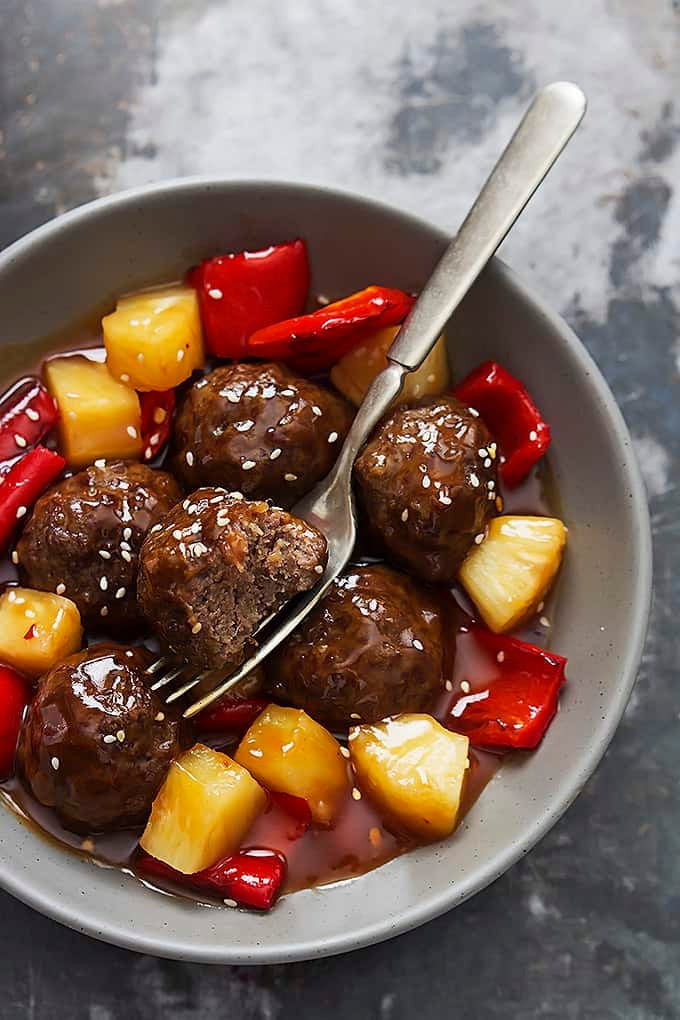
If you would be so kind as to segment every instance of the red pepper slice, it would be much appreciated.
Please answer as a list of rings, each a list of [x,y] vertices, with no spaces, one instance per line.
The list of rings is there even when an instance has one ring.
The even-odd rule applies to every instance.
[[[257,697],[247,698],[235,693],[227,693],[221,699],[211,706],[205,709],[196,717],[195,722],[200,730],[210,733],[216,733],[245,730],[270,703],[269,699]]]
[[[5,779],[12,773],[17,744],[25,708],[30,700],[31,694],[30,686],[26,679],[9,666],[0,665],[0,779]]]
[[[252,357],[282,359],[299,371],[310,374],[326,371],[358,343],[385,327],[403,322],[415,301],[414,297],[400,290],[377,286],[369,287],[306,315],[280,322],[254,332],[248,341],[247,354]]]
[[[533,749],[539,744],[557,709],[560,690],[565,681],[566,658],[506,635],[498,635],[475,623],[468,628],[477,650],[483,657],[477,668],[484,669],[484,659],[488,664],[493,678],[480,684],[470,677],[473,691],[456,699],[445,723],[450,729],[466,734],[472,744],[493,749]]]
[[[514,487],[524,479],[531,468],[547,450],[551,441],[550,427],[544,420],[523,384],[496,362],[488,360],[471,373],[453,389],[453,393],[459,400],[477,409],[499,443],[502,456],[500,471],[503,480],[509,487]]]
[[[238,905],[265,911],[271,908],[277,897],[286,875],[286,863],[282,856],[274,852],[256,851],[237,853],[194,875],[184,875],[163,862],[141,851],[137,863],[142,874],[168,881],[226,900],[234,900]]]
[[[37,447],[20,459],[0,481],[0,552],[5,550],[19,522],[45,489],[53,482],[64,469],[66,465],[65,459],[58,454],[42,446]]]
[[[172,419],[176,404],[175,390],[171,389],[166,391],[155,391],[139,392],[139,396],[141,411],[141,430],[144,452],[144,460],[149,461],[155,459],[168,442],[171,433]]]
[[[269,795],[272,802],[278,806],[294,822],[294,826],[287,832],[287,839],[294,840],[301,837],[312,825],[312,816],[310,806],[304,798],[281,792],[270,791]]]
[[[246,341],[255,331],[303,312],[309,288],[310,274],[306,243],[302,238],[260,250],[231,253],[204,261],[189,273],[188,282],[197,289],[206,349],[219,358],[240,358],[246,355]]]
[[[37,378],[28,378],[20,381],[6,393],[0,404],[0,461],[12,459],[37,443],[55,426],[59,418],[58,408],[55,400]]]

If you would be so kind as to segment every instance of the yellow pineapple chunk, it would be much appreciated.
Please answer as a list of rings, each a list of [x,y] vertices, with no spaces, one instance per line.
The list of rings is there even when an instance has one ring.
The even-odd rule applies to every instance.
[[[331,372],[331,380],[336,388],[355,405],[360,405],[373,378],[387,366],[387,353],[400,327],[385,327],[363,343],[355,347],[334,366]],[[400,402],[410,402],[425,396],[442,393],[448,388],[450,381],[449,367],[445,339],[443,334],[419,369],[406,375],[403,388],[398,398]]]
[[[204,359],[202,334],[197,295],[192,287],[177,285],[143,292],[118,299],[116,311],[103,318],[102,325],[110,372],[123,383],[141,391],[171,389],[187,379],[195,369],[201,367]]]
[[[306,799],[315,822],[325,826],[332,821],[349,786],[346,764],[337,741],[326,729],[301,710],[271,705],[260,714],[241,740],[234,759],[246,766],[261,783],[272,791],[285,793]]]
[[[83,467],[100,458],[113,459],[138,459],[142,452],[140,403],[136,392],[112,378],[105,364],[92,361],[82,355],[49,359],[44,371],[47,388],[57,402],[60,414],[59,433],[60,451],[72,467]]]
[[[150,817],[140,843],[147,853],[185,874],[194,874],[237,851],[250,828],[267,803],[267,795],[247,770],[226,755],[198,743],[173,762],[162,786],[154,801]]]
[[[455,826],[468,760],[469,741],[467,737],[446,729],[428,714],[405,714],[390,718],[378,724],[355,727],[350,731],[349,748],[359,788],[390,818],[417,837],[432,840],[443,838],[451,833]]]
[[[0,598],[0,659],[29,676],[36,677],[46,672],[65,657],[80,649],[82,638],[82,629],[80,616],[77,606],[69,599],[52,593],[19,587],[7,588]]]
[[[460,580],[490,629],[499,634],[512,630],[535,612],[538,605],[545,597],[553,582],[560,566],[566,541],[566,529],[562,521],[555,518],[524,516],[499,516],[491,522],[485,540],[469,553],[460,570]]]

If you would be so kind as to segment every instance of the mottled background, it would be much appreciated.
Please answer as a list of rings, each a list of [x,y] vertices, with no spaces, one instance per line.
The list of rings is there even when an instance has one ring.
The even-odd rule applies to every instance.
[[[680,6],[670,0],[416,0],[14,0],[0,0],[0,246],[67,208],[113,190],[170,176],[198,173],[288,178],[342,186],[390,201],[454,229],[535,87],[553,78],[571,77],[585,88],[591,103],[584,127],[504,248],[504,257],[573,324],[607,376],[632,430],[649,492],[656,543],[656,593],[650,635],[636,692],[606,759],[578,801],[543,843],[496,884],[451,914],[399,940],[343,958],[270,968],[210,968],[153,960],[86,940],[2,895],[0,1017],[44,1020],[232,1017],[236,1020],[314,1020],[327,1014],[355,1020],[444,1017],[580,1020],[680,1018],[680,703],[673,688],[680,651],[678,549],[680,401]]]

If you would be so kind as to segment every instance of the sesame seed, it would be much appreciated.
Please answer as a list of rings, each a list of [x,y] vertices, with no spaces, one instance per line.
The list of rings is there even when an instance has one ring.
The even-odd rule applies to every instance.
[[[469,693],[470,689],[470,685],[468,681],[466,680],[462,680],[460,685],[461,689],[465,694]]]
[[[333,431],[329,434],[328,439],[328,444],[332,444],[336,442],[338,438],[338,433],[335,431]]]
[[[125,738],[125,731],[121,729],[119,729],[116,733],[116,738],[119,743],[120,743],[124,742]]]
[[[120,381],[126,384],[130,382],[130,376],[126,373],[121,373],[119,379],[120,377]]]
[[[484,461],[484,467],[488,469],[489,468],[490,468],[492,462],[490,457],[487,457]]]
[[[529,434],[529,440],[533,442],[537,440],[537,433],[535,430],[531,430]]]
[[[103,606],[100,610],[100,614],[103,618],[104,617],[108,616],[109,611],[107,606]]]
[[[36,613],[34,610],[28,609],[26,611],[25,609],[25,614],[26,618],[31,619],[35,619],[36,617]]]
[[[98,555],[105,560],[110,560],[111,558],[111,553],[108,551],[104,549],[100,549],[99,551],[98,549]]]
[[[242,470],[247,471],[252,469],[256,466],[256,462],[252,460],[246,460],[241,464]]]
[[[424,489],[428,489],[431,485],[431,481],[430,477],[426,474],[423,477],[422,482],[422,486]]]
[[[35,410],[31,408],[27,408],[25,413],[29,420],[34,422],[38,421],[40,417],[39,413]]]
[[[165,720],[165,716],[164,712],[160,711],[156,714],[155,719],[155,721],[157,721],[161,722]]]
[[[340,752],[342,756],[346,758],[350,758],[350,753],[348,748],[343,746],[340,747]]]
[[[183,532],[179,529],[175,529],[172,533],[172,537],[176,540],[181,540],[183,536]]]
[[[492,479],[487,482],[487,488],[491,490],[495,488],[495,481]]]
[[[479,448],[478,453],[479,457],[483,459],[488,457],[488,452],[486,448]]]
[[[412,643],[413,647],[420,651],[424,651],[424,647],[422,643],[419,639],[414,639]]]
[[[11,555],[12,563],[16,565],[19,563],[19,558],[18,551],[14,550]]]
[[[55,590],[58,595],[62,595],[66,590],[66,585],[62,582],[57,585]]]
[[[60,761],[58,757],[54,756],[51,759],[51,764],[54,770],[58,770],[60,765]]]
[[[356,787],[352,787],[352,798],[356,801],[358,801],[362,799],[362,795],[360,790]]]
[[[313,405],[312,407],[312,411],[315,416],[322,416],[323,413],[321,409],[317,405]]]
[[[281,746],[281,750],[284,754],[293,749],[295,745],[294,741],[290,741]]]
[[[119,600],[120,599],[124,598],[126,593],[126,589],[123,585],[122,587],[118,588],[115,594],[115,598]]]
[[[130,540],[132,536],[132,530],[130,527],[126,527],[123,531],[123,538],[126,542]]]
[[[237,908],[239,906],[238,905],[237,901],[231,898],[225,898],[223,901],[226,906],[233,908]]]
[[[138,435],[136,428],[131,425],[127,427],[126,431],[130,438],[135,439],[139,436]]]
[[[263,752],[261,749],[253,748],[255,749],[250,749],[249,752],[252,756],[259,758],[263,757]]]
[[[22,436],[18,434],[15,434],[14,437],[15,444],[20,448],[25,448],[27,445],[27,440]]]
[[[161,407],[157,407],[153,413],[153,419],[154,423],[159,425],[164,423],[167,417],[167,411]]]
[[[156,533],[162,530],[162,525],[159,523],[155,525],[150,529],[150,533]]]
[[[213,299],[218,300],[223,297],[223,292],[218,288],[212,288],[208,290],[208,296]]]
[[[550,621],[547,617],[543,616],[541,616],[540,621],[539,621],[542,626],[548,629],[551,625]]]
[[[16,519],[20,519],[27,514],[27,507],[23,505],[17,508],[16,515]]]
[[[501,663],[503,662],[505,658],[505,654],[503,651],[499,651],[496,657],[498,662]]]
[[[475,536],[474,540],[475,544],[480,545],[484,540],[484,533],[480,533]]]
[[[106,734],[103,738],[103,742],[107,744],[115,743],[116,742],[116,738],[114,734]]]
[[[406,508],[402,511],[401,515],[401,519],[402,523],[407,521],[409,516],[409,512],[408,508]]]
[[[541,613],[544,608],[546,602],[542,601],[537,605],[536,609],[537,613]]]
[[[106,591],[108,588],[108,580],[105,576],[101,576],[99,584],[100,588],[102,591]]]
[[[468,407],[468,410],[470,414],[474,417],[479,417],[479,413],[476,409],[472,407]]]
[[[199,633],[202,629],[202,624],[201,622],[197,622],[192,626],[191,631],[191,633],[195,635]]]
[[[322,565],[321,564],[317,564],[314,568],[314,572],[320,575],[322,574],[324,569]]]
[[[452,499],[443,492],[440,491],[439,496],[439,501],[441,504],[446,506],[451,505]]]
[[[291,388],[287,388],[280,391],[281,395],[286,396],[291,396],[291,397],[295,395],[295,391]]]
[[[358,713],[354,712],[352,713],[350,713],[350,718],[355,719],[360,719],[361,717]]]
[[[270,460],[275,460],[281,455],[282,451],[280,448],[275,448],[270,454]]]
[[[157,432],[150,436],[149,441],[150,446],[147,449],[152,451],[152,447],[159,445],[161,439],[160,434]]]
[[[445,688],[447,692],[451,692],[453,689],[453,685],[451,681],[447,680],[445,684]]]
[[[94,461],[94,466],[99,469],[101,469],[105,468],[106,464],[106,460],[102,458],[101,458]]]
[[[177,362],[181,362],[183,359],[185,355],[185,350],[181,347],[177,352],[176,358]]]
[[[125,652],[125,656],[128,657],[134,657],[134,653],[131,649],[127,649]]]
[[[292,482],[296,481],[298,476],[292,473],[286,473],[284,476],[284,480],[287,482]]]
[[[470,484],[475,488],[480,487],[480,481],[477,475],[474,472],[470,475],[469,480]]]
[[[144,354],[144,353],[140,351],[137,355],[137,359],[139,363],[143,363],[145,359]]]
[[[187,451],[185,455],[185,459],[188,466],[192,466],[194,462],[194,456],[192,452],[191,451]]]

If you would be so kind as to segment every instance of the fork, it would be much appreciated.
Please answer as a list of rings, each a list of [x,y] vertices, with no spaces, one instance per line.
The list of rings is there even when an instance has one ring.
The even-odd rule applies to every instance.
[[[419,367],[432,349],[448,320],[509,231],[575,131],[585,112],[587,99],[575,83],[554,82],[537,93],[453,240],[449,245],[387,353],[388,366],[373,379],[344,442],[335,465],[326,478],[292,508],[292,513],[318,528],[327,540],[328,556],[326,569],[314,587],[262,623],[255,634],[264,635],[254,653],[235,671],[226,674],[211,670],[191,674],[191,666],[162,656],[150,665],[146,673],[156,678],[151,689],[159,690],[181,679],[182,683],[164,699],[169,703],[177,700],[213,675],[216,686],[184,710],[184,717],[189,719],[225,694],[261,663],[311,612],[349,561],[356,537],[356,514],[351,482],[355,458],[376,424],[400,394],[405,375]]]

